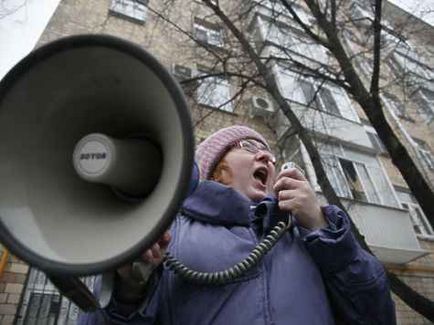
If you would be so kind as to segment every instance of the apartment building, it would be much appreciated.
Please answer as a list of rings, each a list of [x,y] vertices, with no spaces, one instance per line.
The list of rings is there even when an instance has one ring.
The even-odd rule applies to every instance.
[[[434,232],[404,180],[392,163],[378,136],[361,109],[344,88],[310,72],[319,71],[336,75],[337,64],[326,49],[311,40],[284,7],[273,1],[237,1],[233,17],[239,17],[237,23],[261,57],[274,59],[267,61],[280,90],[303,125],[310,133],[321,155],[328,178],[372,250],[388,269],[430,300],[434,299]],[[38,46],[64,36],[87,33],[101,33],[115,35],[136,43],[156,56],[180,82],[213,73],[211,77],[192,83],[182,83],[190,104],[198,143],[219,128],[238,123],[247,124],[264,134],[278,153],[280,162],[294,161],[303,167],[311,183],[322,197],[313,166],[305,147],[294,132],[290,123],[269,95],[250,84],[242,94],[238,94],[242,83],[227,72],[250,71],[251,67],[232,51],[237,45],[227,29],[200,1],[180,1],[163,9],[164,3],[152,0],[62,0],[38,42]],[[434,91],[432,61],[434,28],[387,2],[384,9],[381,78],[383,108],[389,121],[427,178],[434,184]],[[60,295],[41,272],[12,257],[0,282],[0,322],[6,324],[15,320],[17,324],[74,324],[80,310]],[[350,1],[338,10],[349,19],[342,36],[345,50],[349,53],[364,82],[368,84],[372,73],[372,62],[369,49],[372,43],[372,12],[368,1]],[[397,306],[397,317],[400,324],[429,324],[394,295]],[[316,30],[315,22],[306,7],[296,2],[292,8],[306,25]],[[222,65],[221,57],[231,58]],[[92,287],[92,277],[86,282]]]

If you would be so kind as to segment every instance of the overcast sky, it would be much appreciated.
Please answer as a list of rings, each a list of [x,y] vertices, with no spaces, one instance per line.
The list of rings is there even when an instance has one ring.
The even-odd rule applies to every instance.
[[[32,50],[55,10],[60,0],[0,0],[0,79],[8,72],[13,65]],[[420,17],[434,26],[434,0],[391,0],[391,2]]]
[[[11,67],[32,50],[46,26],[50,18],[54,12],[60,0],[0,0],[0,79],[4,76]]]

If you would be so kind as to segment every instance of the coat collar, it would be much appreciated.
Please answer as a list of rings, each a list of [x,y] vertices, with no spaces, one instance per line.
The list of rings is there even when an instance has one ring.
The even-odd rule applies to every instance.
[[[254,203],[235,190],[229,187],[213,181],[202,181],[198,186],[193,194],[188,197],[184,202],[181,211],[181,213],[193,219],[208,223],[229,226],[249,226],[251,217],[251,207]]]

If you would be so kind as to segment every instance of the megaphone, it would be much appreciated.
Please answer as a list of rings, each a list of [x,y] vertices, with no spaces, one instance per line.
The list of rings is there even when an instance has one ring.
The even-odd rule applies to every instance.
[[[0,82],[0,240],[17,256],[48,273],[80,276],[104,272],[132,260],[154,243],[169,226],[188,190],[194,159],[194,140],[190,114],[181,88],[162,65],[146,51],[131,43],[111,36],[93,35],[82,35],[62,39],[39,48],[20,61]]]

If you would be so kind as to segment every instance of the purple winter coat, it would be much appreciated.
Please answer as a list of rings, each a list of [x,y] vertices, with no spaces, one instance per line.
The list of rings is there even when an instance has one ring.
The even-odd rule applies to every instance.
[[[221,324],[225,325],[240,324],[256,325],[263,324],[298,324],[321,325],[334,324],[337,319],[347,324],[396,324],[395,312],[384,270],[378,260],[360,247],[351,232],[348,217],[336,206],[326,206],[323,211],[329,224],[327,228],[310,232],[298,226],[292,227],[253,270],[229,284],[217,286],[198,285],[186,282],[170,271],[164,269],[144,302],[136,306],[117,304],[115,297],[104,311],[82,315],[79,324],[103,324],[108,317],[114,324],[177,324],[184,325]],[[184,203],[180,214],[175,220],[171,229],[172,239],[168,250],[186,265],[196,270],[208,272],[223,270],[235,264],[247,256],[252,249],[275,222],[273,214],[258,215],[252,203],[233,189],[211,181],[204,181]]]

